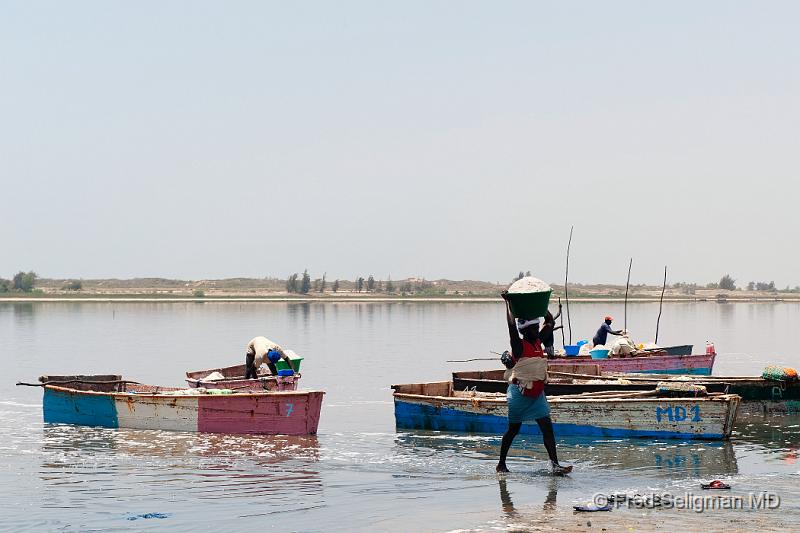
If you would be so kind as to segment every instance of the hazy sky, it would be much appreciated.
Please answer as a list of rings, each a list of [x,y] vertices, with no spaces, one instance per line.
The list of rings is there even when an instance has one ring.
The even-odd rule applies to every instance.
[[[657,282],[666,263],[672,280],[709,281],[728,271],[740,281],[773,280],[780,286],[800,284],[797,208],[800,200],[800,4],[793,2],[409,2],[20,2],[0,3],[0,277],[28,268],[48,277],[179,277],[284,276],[307,267],[314,274],[349,278],[361,274],[505,281],[522,268],[552,282],[562,279],[568,228],[575,224],[571,270],[574,281],[624,283],[628,257],[634,256],[633,282]]]

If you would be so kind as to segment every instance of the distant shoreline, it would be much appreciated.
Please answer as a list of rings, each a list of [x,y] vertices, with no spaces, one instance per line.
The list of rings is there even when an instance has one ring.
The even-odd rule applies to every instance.
[[[11,296],[0,296],[0,303],[6,302],[13,303],[53,302],[78,303],[82,302],[101,303],[107,302],[128,303],[144,302],[151,303],[304,303],[479,303],[502,303],[501,298],[490,296],[448,296],[444,297],[410,296],[319,296],[299,297],[277,296],[227,296],[211,297],[167,296],[148,294],[133,295],[129,294],[111,294],[79,296],[46,294],[21,296],[17,294]],[[721,299],[700,297],[664,297],[664,303],[692,303],[703,302],[726,303],[800,303],[800,295],[791,297],[746,297]],[[598,297],[580,297],[570,298],[571,303],[623,303],[625,298],[596,296]],[[658,303],[660,298],[648,297],[629,297],[628,303]]]

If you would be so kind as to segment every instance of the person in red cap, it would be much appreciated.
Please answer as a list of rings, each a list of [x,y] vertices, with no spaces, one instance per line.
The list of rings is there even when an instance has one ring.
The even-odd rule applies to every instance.
[[[614,335],[622,335],[623,331],[621,330],[614,330],[610,327],[613,321],[613,317],[609,316],[605,316],[604,322],[598,330],[593,339],[593,345],[596,346],[601,345],[605,345],[607,341],[607,335],[610,333]]]

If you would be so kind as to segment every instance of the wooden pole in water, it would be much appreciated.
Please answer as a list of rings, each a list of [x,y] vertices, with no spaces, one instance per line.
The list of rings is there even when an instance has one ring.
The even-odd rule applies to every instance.
[[[568,289],[569,256],[570,254],[571,241],[573,234],[574,226],[571,226],[567,250],[566,257],[566,266],[565,279],[564,290],[566,306],[567,321],[569,330],[569,344],[572,345],[572,335],[569,306]]]
[[[627,276],[625,296],[624,305],[624,327],[623,329],[627,331],[627,304],[629,288],[630,278],[632,263],[632,257],[629,263],[628,275]]]
[[[562,347],[566,345],[565,340],[565,334],[563,326],[563,313],[561,313],[560,318],[561,331],[562,339]],[[558,298],[559,308],[561,307],[561,298]]]
[[[663,301],[665,290],[667,278],[667,266],[665,266],[664,273],[664,279],[662,287],[662,290],[660,298],[659,311],[658,315],[656,328],[655,333],[655,338],[654,343],[657,344],[659,331],[660,319],[662,315],[662,311]]]

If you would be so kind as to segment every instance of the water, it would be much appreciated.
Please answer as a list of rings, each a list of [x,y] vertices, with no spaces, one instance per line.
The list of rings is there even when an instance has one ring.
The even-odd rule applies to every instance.
[[[559,454],[577,469],[564,479],[547,476],[546,454],[538,437],[517,439],[509,463],[514,473],[499,479],[494,473],[500,436],[395,432],[389,384],[446,379],[452,370],[495,367],[492,363],[448,364],[444,360],[488,356],[488,350],[503,350],[507,343],[502,305],[482,303],[344,303],[340,304],[136,303],[0,303],[0,529],[73,531],[223,528],[236,530],[253,527],[305,531],[358,530],[553,529],[568,530],[595,528],[648,530],[667,523],[673,529],[800,529],[800,417],[740,419],[733,441],[724,443],[644,440],[560,439]],[[41,418],[41,389],[14,387],[15,380],[34,381],[39,374],[116,373],[144,382],[181,386],[183,372],[243,361],[246,341],[261,333],[304,355],[302,387],[326,390],[319,433],[316,437],[231,436],[43,425]],[[714,374],[757,374],[768,363],[800,366],[794,329],[800,320],[800,305],[791,303],[755,304],[666,304],[659,337],[662,344],[694,343],[699,351],[712,338],[719,352]],[[699,492],[699,482],[719,478],[733,484],[735,494],[772,489],[782,498],[780,510],[755,511],[617,510],[609,514],[573,515],[572,505],[589,501],[595,492]],[[624,319],[622,305],[591,303],[571,306],[573,339],[590,338],[606,313],[615,315],[620,328]],[[658,304],[633,304],[628,306],[628,326],[637,341],[648,341],[653,335]]]

